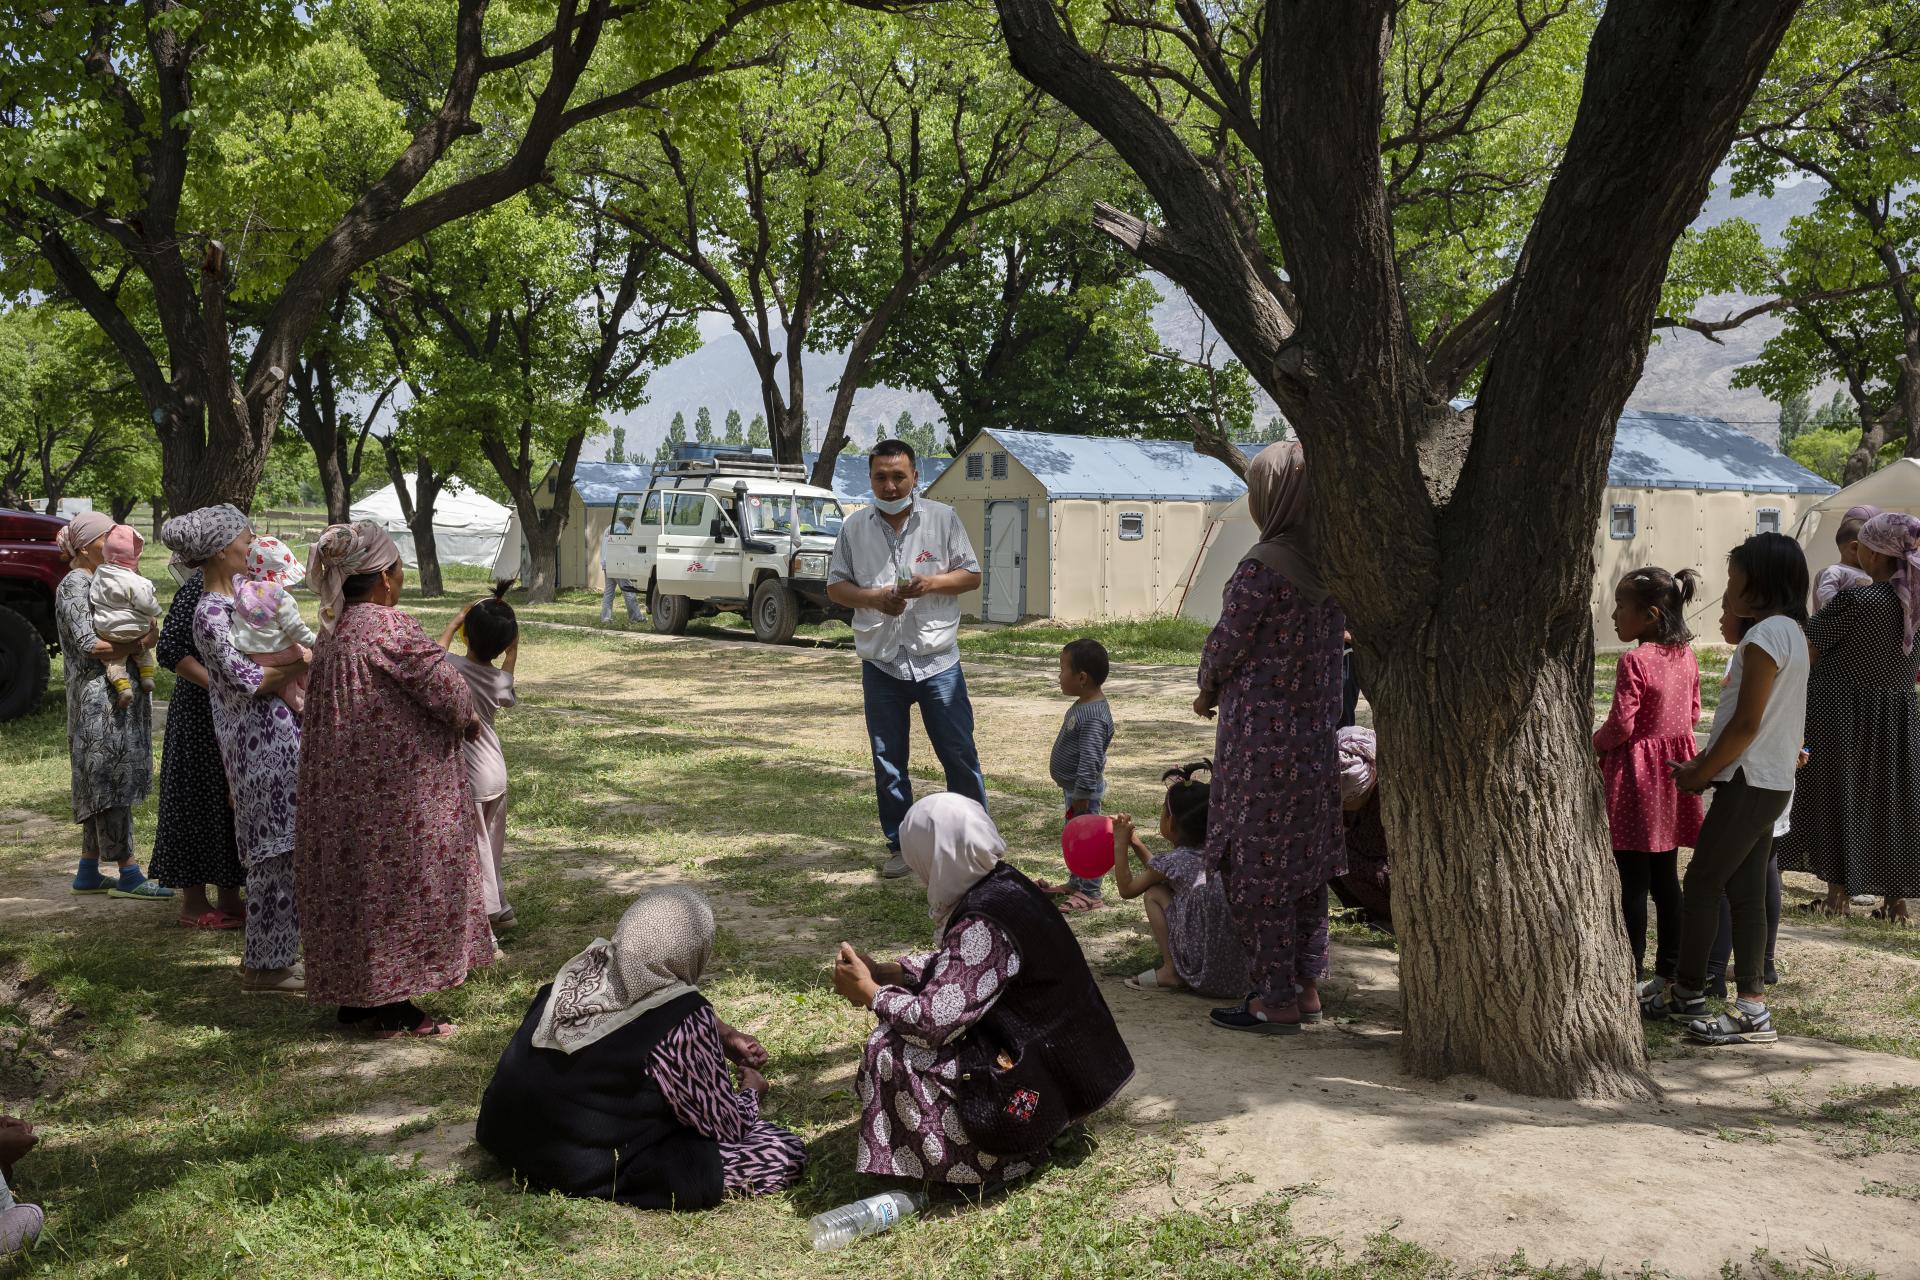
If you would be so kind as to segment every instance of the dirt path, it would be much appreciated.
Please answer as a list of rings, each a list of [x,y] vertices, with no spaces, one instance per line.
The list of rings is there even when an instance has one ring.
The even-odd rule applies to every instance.
[[[1132,1208],[1241,1202],[1269,1192],[1305,1187],[1295,1218],[1350,1254],[1383,1229],[1474,1266],[1524,1251],[1533,1263],[1577,1260],[1628,1273],[1643,1262],[1680,1276],[1714,1274],[1722,1261],[1745,1262],[1757,1247],[1796,1264],[1825,1256],[1892,1276],[1920,1276],[1920,1220],[1910,1200],[1866,1195],[1867,1183],[1920,1186],[1920,1153],[1910,1139],[1864,1155],[1848,1110],[1822,1116],[1817,1108],[1852,1089],[1868,1100],[1920,1085],[1920,1062],[1802,1039],[1770,1048],[1712,1053],[1684,1049],[1654,1066],[1665,1098],[1647,1106],[1594,1106],[1516,1098],[1473,1080],[1418,1082],[1397,1069],[1398,979],[1392,951],[1339,946],[1328,994],[1333,1021],[1290,1040],[1240,1036],[1211,1028],[1201,999],[1133,992],[1114,979],[1102,984],[1139,1065],[1125,1098],[1141,1117],[1189,1126],[1169,1186],[1135,1196]],[[808,756],[861,786],[866,754],[855,656],[842,650],[630,635],[613,649],[530,645],[522,656],[518,685],[529,711],[804,744]],[[988,782],[1019,804],[1049,803],[1045,758],[1064,709],[1046,663],[1019,658],[967,661]],[[1119,728],[1109,763],[1114,805],[1150,812],[1164,766],[1212,752],[1213,728],[1190,715],[1191,669],[1118,667],[1108,687]],[[464,1165],[470,1123],[418,1128],[422,1107],[397,1097],[340,1120],[338,1131],[453,1173]],[[51,852],[0,889],[0,929],[62,917],[80,902],[66,894],[69,856]],[[828,944],[820,923],[733,898],[720,903],[732,931],[797,955]],[[1783,958],[1795,966],[1878,963],[1899,983],[1914,962],[1838,942],[1839,935],[1790,925],[1782,930]],[[41,842],[60,824],[35,814],[0,812],[0,839]],[[155,922],[160,912],[143,904],[109,904]],[[338,1055],[344,1070],[378,1055]],[[933,760],[923,737],[916,740],[916,760]],[[576,874],[606,877],[606,868],[581,866]]]

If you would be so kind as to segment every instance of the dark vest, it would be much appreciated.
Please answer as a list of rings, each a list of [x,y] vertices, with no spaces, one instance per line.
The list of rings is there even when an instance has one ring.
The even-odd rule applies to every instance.
[[[543,985],[503,1054],[483,1098],[476,1127],[476,1141],[516,1174],[536,1186],[573,1196],[608,1199],[645,1208],[703,1209],[719,1203],[725,1191],[718,1143],[681,1123],[650,1074],[649,1067],[655,1047],[687,1018],[708,1005],[697,992],[678,997],[572,1054],[534,1046],[531,1040],[552,989]]]
[[[952,913],[949,936],[964,917],[977,916],[996,924],[1015,940],[1022,967],[976,1026],[984,1041],[1019,1047],[1020,1055],[1036,1054],[1065,1100],[1067,1120],[1077,1121],[1105,1106],[1132,1077],[1135,1065],[1076,939],[1055,903],[1012,865],[1002,862],[963,896]]]

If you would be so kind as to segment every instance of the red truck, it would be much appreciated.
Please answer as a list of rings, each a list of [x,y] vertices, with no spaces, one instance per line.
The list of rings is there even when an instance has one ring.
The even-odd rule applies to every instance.
[[[56,588],[69,568],[55,541],[66,520],[33,512],[0,509],[0,722],[29,714],[41,704],[49,681],[51,654],[58,648],[53,605]]]

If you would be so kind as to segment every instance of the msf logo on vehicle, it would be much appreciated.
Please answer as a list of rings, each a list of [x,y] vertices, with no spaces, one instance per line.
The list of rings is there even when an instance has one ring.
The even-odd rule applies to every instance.
[[[686,567],[686,572],[691,573],[712,573],[718,571],[713,567],[707,566],[702,561],[695,560],[688,563]]]

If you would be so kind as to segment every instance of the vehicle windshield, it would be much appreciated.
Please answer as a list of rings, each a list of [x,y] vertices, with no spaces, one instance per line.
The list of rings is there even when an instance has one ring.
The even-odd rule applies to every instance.
[[[835,535],[839,530],[845,516],[837,501],[831,498],[806,495],[751,495],[747,500],[748,521],[753,532],[786,534],[796,531],[801,534]]]

